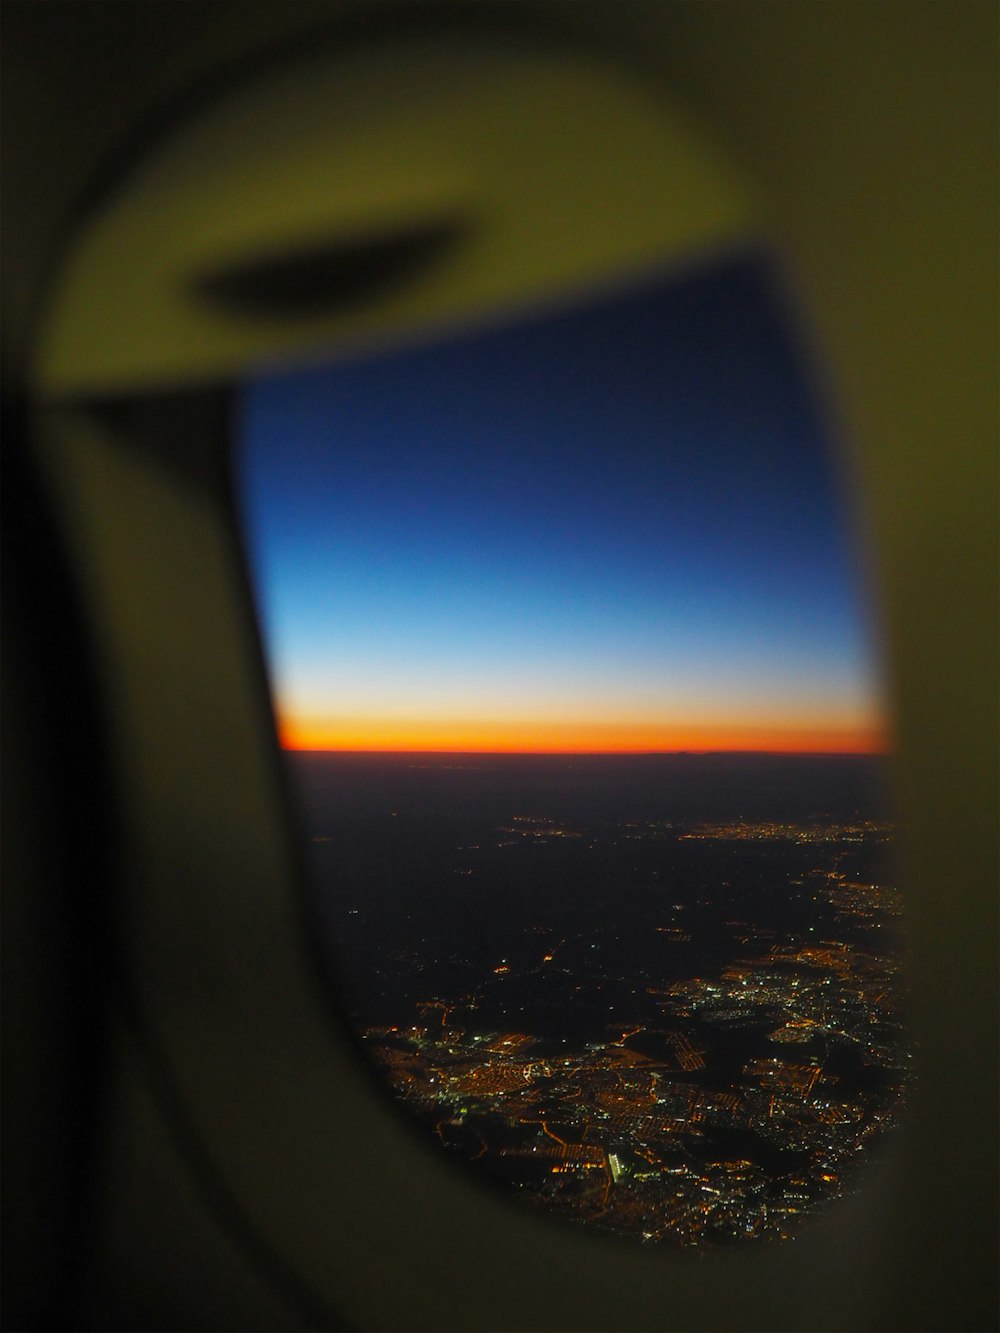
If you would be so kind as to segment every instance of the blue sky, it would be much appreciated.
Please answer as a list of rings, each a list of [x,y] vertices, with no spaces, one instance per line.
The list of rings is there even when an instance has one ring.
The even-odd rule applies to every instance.
[[[324,748],[729,748],[800,748],[859,748],[883,726],[849,528],[838,491],[834,452],[797,335],[762,258],[747,256],[554,311],[396,351],[264,376],[246,387],[240,401],[241,497],[282,731],[289,743]]]

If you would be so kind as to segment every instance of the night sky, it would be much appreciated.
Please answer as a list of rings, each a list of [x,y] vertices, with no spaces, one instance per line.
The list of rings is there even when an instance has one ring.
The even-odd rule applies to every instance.
[[[802,348],[762,260],[742,257],[707,269],[431,343],[262,377],[241,394],[239,428],[242,500],[282,739],[294,748],[378,750],[601,751],[726,750],[863,751],[884,748],[884,726],[851,532],[838,493],[830,434],[804,368]]]

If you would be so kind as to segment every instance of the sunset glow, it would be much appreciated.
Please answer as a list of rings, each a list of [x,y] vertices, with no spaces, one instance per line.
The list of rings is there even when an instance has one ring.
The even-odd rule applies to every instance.
[[[833,447],[791,324],[762,261],[750,258],[564,311],[389,354],[261,378],[242,398],[243,502],[281,743],[296,750],[576,753],[747,751],[844,754],[885,752],[887,731],[851,532],[841,506]]]
[[[887,748],[887,738],[880,729],[819,729],[747,727],[729,729],[707,726],[696,728],[641,726],[622,727],[606,724],[508,726],[489,722],[427,722],[393,723],[381,718],[333,720],[290,717],[279,720],[279,736],[285,749],[371,752],[510,753],[564,754],[700,752],[759,752],[837,754],[882,754]]]

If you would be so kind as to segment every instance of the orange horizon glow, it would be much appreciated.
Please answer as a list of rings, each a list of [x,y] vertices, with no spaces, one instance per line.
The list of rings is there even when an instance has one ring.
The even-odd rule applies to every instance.
[[[828,726],[720,725],[688,726],[540,723],[517,726],[501,723],[443,722],[439,719],[411,722],[395,720],[363,724],[310,718],[280,718],[278,728],[281,748],[292,751],[416,753],[542,754],[614,754],[736,752],[803,754],[883,755],[891,749],[886,729],[881,726]]]

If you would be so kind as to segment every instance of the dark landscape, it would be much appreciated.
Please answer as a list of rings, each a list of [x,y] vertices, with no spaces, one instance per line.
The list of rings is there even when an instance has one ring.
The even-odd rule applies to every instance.
[[[851,1187],[862,1158],[903,1112],[908,1054],[903,1018],[901,903],[892,862],[893,833],[884,791],[885,761],[876,757],[743,754],[581,755],[375,754],[300,752],[288,755],[309,847],[317,939],[332,986],[368,1054],[395,1094],[442,1151],[515,1190],[525,1201],[572,1222],[652,1242],[692,1245],[787,1239],[802,1216]]]

